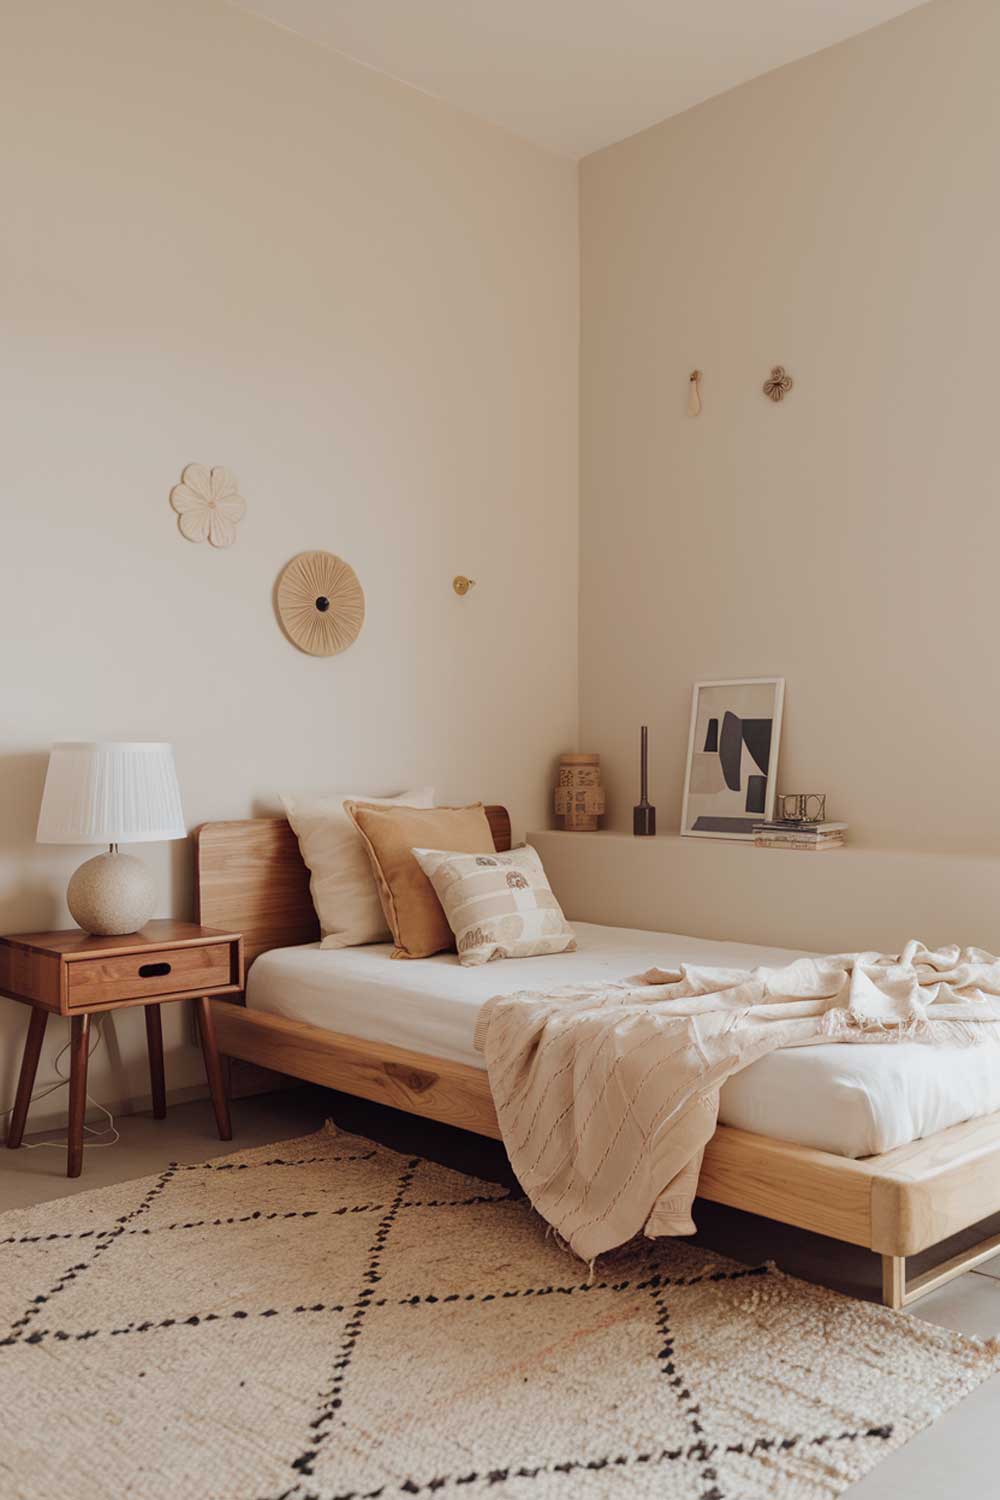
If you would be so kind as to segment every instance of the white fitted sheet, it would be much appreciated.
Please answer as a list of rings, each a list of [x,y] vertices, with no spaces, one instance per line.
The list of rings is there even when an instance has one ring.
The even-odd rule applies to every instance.
[[[247,1006],[354,1036],[483,1068],[483,1060],[472,1044],[480,1005],[497,993],[524,990],[545,991],[564,984],[618,981],[652,966],[671,967],[685,962],[742,967],[787,962],[800,955],[791,951],[574,922],[577,952],[462,967],[453,953],[417,961],[391,960],[389,943],[330,951],[311,945],[269,951],[254,962],[247,981]],[[824,1045],[780,1050],[761,1058],[723,1085],[719,1122],[853,1158],[883,1152],[967,1119],[1000,1110],[1000,1042],[970,1047],[925,1046],[913,1043]]]

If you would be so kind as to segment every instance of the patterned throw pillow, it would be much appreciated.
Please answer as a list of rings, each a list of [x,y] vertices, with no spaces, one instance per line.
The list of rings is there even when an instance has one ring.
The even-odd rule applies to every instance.
[[[531,957],[576,949],[575,938],[547,881],[540,858],[534,848],[524,847],[507,852],[490,854],[469,854],[414,848],[412,853],[432,884],[454,934],[461,964],[477,966],[493,959]]]

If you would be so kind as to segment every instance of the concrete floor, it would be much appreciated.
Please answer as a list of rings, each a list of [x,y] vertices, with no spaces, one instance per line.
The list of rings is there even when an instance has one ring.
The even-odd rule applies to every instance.
[[[318,1129],[326,1118],[398,1150],[418,1152],[454,1168],[515,1186],[503,1149],[497,1143],[319,1088],[304,1087],[233,1101],[233,1145],[218,1141],[208,1100],[172,1106],[164,1122],[142,1114],[118,1120],[122,1139],[112,1148],[86,1150],[83,1176],[72,1181],[65,1177],[65,1156],[56,1149],[0,1151],[0,1210],[23,1207],[162,1170],[169,1161],[194,1162],[241,1147],[276,1142]],[[1000,1490],[1000,1375],[987,1382],[848,1492],[852,1500],[942,1500],[943,1495],[987,1496]],[[788,1272],[831,1285],[853,1296],[876,1297],[880,1278],[879,1260],[865,1251],[718,1206],[700,1203],[695,1211],[700,1231],[694,1242],[752,1264],[770,1258]],[[925,1298],[908,1314],[944,1327],[987,1338],[1000,1335],[1000,1255]],[[999,1218],[967,1237],[970,1241],[1000,1230]],[[58,1131],[27,1137],[30,1143],[61,1138]],[[935,1258],[954,1252],[962,1241],[958,1238]]]

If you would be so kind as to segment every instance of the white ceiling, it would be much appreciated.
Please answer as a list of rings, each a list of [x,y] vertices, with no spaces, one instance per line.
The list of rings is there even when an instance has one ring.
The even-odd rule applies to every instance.
[[[926,0],[235,0],[242,7],[557,152],[579,157],[623,138],[755,76],[868,29],[922,4]]]

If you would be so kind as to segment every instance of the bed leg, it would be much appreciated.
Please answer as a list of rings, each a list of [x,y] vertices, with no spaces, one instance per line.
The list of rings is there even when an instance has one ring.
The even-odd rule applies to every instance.
[[[928,1294],[1000,1253],[1000,1234],[995,1234],[962,1251],[940,1264],[908,1281],[906,1273],[906,1257],[882,1254],[883,1282],[883,1303],[896,1310],[909,1306]]]
[[[906,1257],[882,1254],[882,1298],[884,1305],[894,1310],[901,1310],[907,1301],[906,1278]]]

